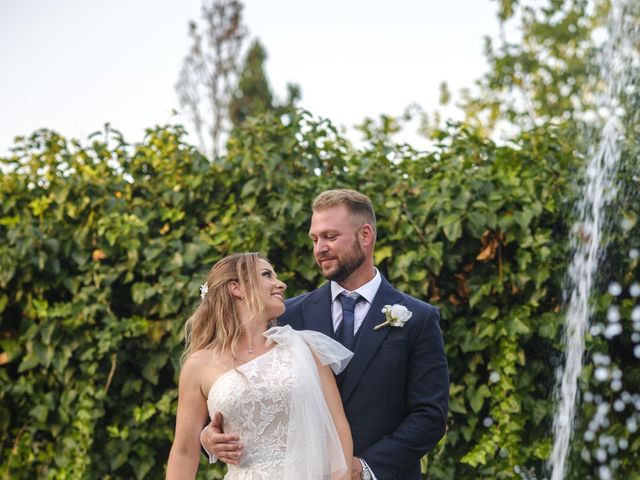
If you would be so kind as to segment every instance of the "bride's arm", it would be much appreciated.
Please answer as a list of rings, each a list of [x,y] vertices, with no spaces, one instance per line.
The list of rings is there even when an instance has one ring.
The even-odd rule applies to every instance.
[[[171,480],[194,479],[197,471],[200,453],[200,432],[208,417],[206,401],[202,392],[198,372],[201,371],[197,355],[193,355],[185,361],[180,375],[179,390],[175,435],[168,461],[166,479]]]
[[[351,475],[353,452],[353,447],[352,438],[349,425],[344,410],[333,372],[329,367],[320,365],[316,359],[317,364],[320,376],[323,394],[338,434],[345,458],[347,470],[346,474],[339,478],[351,480]]]

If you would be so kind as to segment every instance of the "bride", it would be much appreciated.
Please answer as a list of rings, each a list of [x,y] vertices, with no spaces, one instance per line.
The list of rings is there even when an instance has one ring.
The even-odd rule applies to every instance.
[[[175,435],[167,466],[167,479],[194,478],[198,467],[200,452],[200,431],[214,412],[222,412],[225,433],[239,434],[244,444],[244,453],[238,465],[228,465],[227,480],[327,480],[351,479],[352,440],[332,371],[339,374],[353,355],[339,343],[317,332],[293,330],[289,327],[273,327],[276,318],[284,312],[284,283],[278,280],[269,262],[257,252],[229,255],[214,265],[201,289],[202,301],[186,324],[186,346],[180,380]]]

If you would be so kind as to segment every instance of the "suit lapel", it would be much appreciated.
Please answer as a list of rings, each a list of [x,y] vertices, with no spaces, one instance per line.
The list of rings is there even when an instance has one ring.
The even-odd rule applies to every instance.
[[[350,362],[344,374],[344,380],[341,386],[341,395],[343,403],[347,400],[353,391],[358,381],[366,369],[375,353],[384,339],[388,334],[391,328],[385,327],[374,331],[374,327],[386,320],[385,315],[381,311],[384,306],[388,304],[392,304],[402,302],[402,295],[390,285],[383,276],[382,282],[367,314],[359,330],[354,356]]]
[[[334,339],[333,323],[331,309],[331,292],[330,283],[328,282],[316,290],[313,291],[302,305],[303,325],[305,329],[315,330],[328,336]]]

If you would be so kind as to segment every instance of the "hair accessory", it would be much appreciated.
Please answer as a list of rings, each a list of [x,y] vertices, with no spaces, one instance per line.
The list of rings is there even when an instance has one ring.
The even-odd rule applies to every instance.
[[[201,299],[204,299],[208,291],[208,283],[206,282],[200,286],[200,293]]]

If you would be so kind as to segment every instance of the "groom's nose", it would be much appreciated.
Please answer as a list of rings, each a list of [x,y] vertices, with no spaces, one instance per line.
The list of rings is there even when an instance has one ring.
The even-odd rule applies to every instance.
[[[314,251],[317,253],[315,254],[327,251],[327,245],[325,241],[323,239],[319,238],[316,242],[314,246]]]

